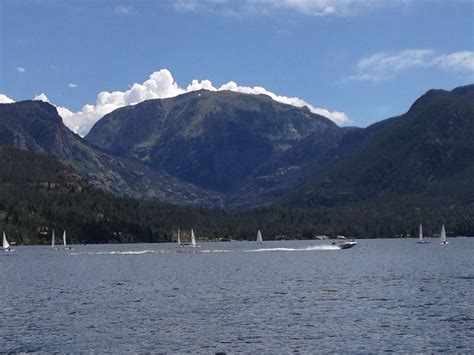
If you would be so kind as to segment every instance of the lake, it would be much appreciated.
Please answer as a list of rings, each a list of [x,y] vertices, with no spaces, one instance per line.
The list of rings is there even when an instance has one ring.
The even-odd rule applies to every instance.
[[[415,239],[388,239],[360,240],[356,247],[346,250],[333,250],[326,241],[296,241],[264,242],[262,247],[255,242],[202,243],[200,248],[193,251],[177,249],[174,244],[135,244],[74,246],[74,250],[53,250],[45,246],[19,246],[14,253],[0,253],[0,293],[2,305],[0,309],[0,352],[145,352],[149,351],[206,353],[225,352],[375,352],[384,351],[407,352],[474,352],[474,238],[450,238],[450,246],[441,246],[436,239],[428,244],[417,244]]]

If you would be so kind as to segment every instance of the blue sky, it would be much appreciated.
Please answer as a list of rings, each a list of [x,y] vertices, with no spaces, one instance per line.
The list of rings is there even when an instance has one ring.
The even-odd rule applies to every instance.
[[[0,93],[17,101],[32,98],[41,93],[60,108],[69,126],[78,131],[84,123],[83,134],[98,117],[114,108],[149,98],[171,96],[187,91],[192,80],[198,80],[194,88],[206,87],[219,88],[230,81],[235,82],[234,89],[246,92],[263,92],[252,88],[258,86],[280,97],[281,101],[299,105],[309,103],[313,109],[341,123],[362,126],[405,112],[415,99],[431,88],[451,89],[474,82],[474,1],[298,0],[180,1],[0,0]]]

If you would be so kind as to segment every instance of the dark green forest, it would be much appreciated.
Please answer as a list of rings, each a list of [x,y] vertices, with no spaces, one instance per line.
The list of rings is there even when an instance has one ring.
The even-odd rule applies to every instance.
[[[426,235],[439,233],[441,223],[445,223],[449,236],[464,235],[474,235],[474,202],[464,203],[453,200],[408,196],[387,197],[335,207],[305,209],[277,206],[240,211],[231,211],[179,206],[119,197],[92,187],[77,174],[72,167],[50,156],[23,151],[10,147],[0,147],[0,229],[5,230],[10,240],[22,244],[49,244],[53,228],[59,233],[66,229],[70,243],[151,242],[168,242],[173,240],[178,226],[183,231],[194,228],[200,240],[229,239],[254,239],[259,228],[266,239],[311,239],[321,234],[333,237],[338,234],[358,238],[391,237],[416,235],[419,223],[423,223]]]

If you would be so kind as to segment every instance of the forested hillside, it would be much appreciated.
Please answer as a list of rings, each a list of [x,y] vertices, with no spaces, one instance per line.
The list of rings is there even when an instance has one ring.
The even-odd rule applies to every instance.
[[[336,235],[341,234],[356,237],[391,237],[410,234],[415,235],[419,223],[423,221],[427,235],[437,233],[441,222],[447,223],[449,235],[474,235],[473,205],[460,206],[454,201],[431,199],[395,199],[388,203],[373,202],[334,208],[301,209],[286,207],[266,207],[238,212],[169,205],[149,201],[118,197],[92,187],[76,173],[73,168],[49,156],[19,150],[9,147],[0,147],[0,230],[6,230],[10,240],[26,244],[49,244],[52,230],[61,231],[67,229],[70,243],[144,242],[172,241],[179,226],[183,233],[193,227],[200,239],[254,239],[257,229],[261,229],[266,240],[278,238],[313,238],[318,234]]]

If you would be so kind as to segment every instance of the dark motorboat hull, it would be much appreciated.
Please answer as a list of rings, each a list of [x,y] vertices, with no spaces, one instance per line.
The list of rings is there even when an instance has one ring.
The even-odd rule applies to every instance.
[[[340,249],[348,249],[353,247],[358,244],[356,243],[358,242],[343,242],[345,243],[341,243],[337,245]]]

